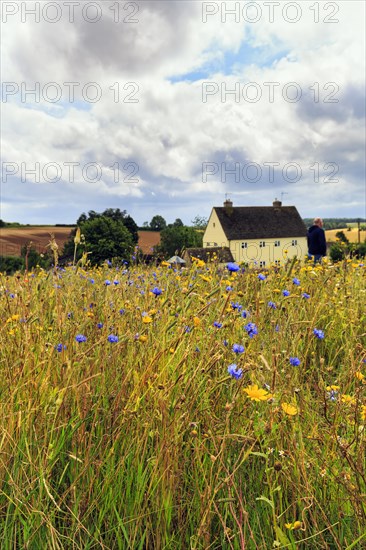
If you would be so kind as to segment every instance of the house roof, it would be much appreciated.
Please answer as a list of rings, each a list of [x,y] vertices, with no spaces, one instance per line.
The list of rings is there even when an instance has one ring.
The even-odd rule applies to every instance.
[[[230,208],[220,207],[213,207],[216,213],[223,229],[228,240],[279,238],[306,237],[307,233],[306,227],[295,206],[282,206],[278,207],[268,206],[259,206],[257,207],[234,207]]]
[[[216,255],[216,259],[221,263],[232,262],[234,261],[231,251],[228,247],[207,247],[203,248],[189,248],[184,251],[184,256],[191,261],[192,257],[197,258],[207,263],[208,261],[213,260],[213,256]]]

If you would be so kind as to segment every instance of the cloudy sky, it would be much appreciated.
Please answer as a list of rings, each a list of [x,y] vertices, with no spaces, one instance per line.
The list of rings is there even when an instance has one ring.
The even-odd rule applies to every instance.
[[[135,1],[2,1],[2,78],[1,219],[26,223],[73,223],[84,210],[101,211],[109,207],[125,209],[140,224],[161,213],[169,223],[179,217],[188,225],[196,215],[209,216],[212,206],[221,205],[227,194],[236,205],[270,205],[276,196],[287,205],[295,205],[303,217],[365,217],[365,5],[364,1],[238,2],[202,2],[197,0]]]

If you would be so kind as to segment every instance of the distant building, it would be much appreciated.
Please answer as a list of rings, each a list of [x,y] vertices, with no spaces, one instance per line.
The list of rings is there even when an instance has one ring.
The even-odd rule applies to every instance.
[[[219,263],[224,263],[233,262],[234,259],[230,250],[228,247],[207,247],[205,248],[189,248],[184,251],[183,257],[186,262],[187,266],[191,265],[194,258],[197,258],[207,263],[211,261]]]
[[[267,267],[271,265],[279,265],[287,259],[296,256],[300,259],[304,258],[307,253],[307,229],[295,206],[282,206],[281,201],[275,200],[272,206],[264,206],[234,207],[232,201],[225,200],[223,207],[213,207],[208,222],[203,238],[203,245],[205,249],[224,247],[229,249],[235,261],[258,265],[258,267]]]

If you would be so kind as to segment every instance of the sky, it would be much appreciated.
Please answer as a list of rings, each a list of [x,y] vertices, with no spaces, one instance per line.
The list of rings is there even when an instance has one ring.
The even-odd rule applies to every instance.
[[[275,197],[297,208],[302,217],[366,217],[365,150],[365,3],[361,1],[252,2],[183,0],[123,1],[3,1],[1,5],[1,219],[32,224],[74,223],[82,212],[119,208],[128,212],[140,226],[158,213],[170,223],[179,217],[187,226],[197,216],[209,217],[213,206],[221,206],[227,196],[237,206],[271,205]]]

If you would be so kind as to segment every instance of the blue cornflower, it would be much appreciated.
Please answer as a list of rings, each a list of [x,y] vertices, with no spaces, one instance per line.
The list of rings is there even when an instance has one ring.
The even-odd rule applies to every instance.
[[[64,345],[61,343],[59,343],[56,347],[55,345],[55,349],[58,350],[56,351],[60,353],[61,352],[65,349],[66,349],[66,345]]]
[[[110,260],[106,260],[106,263],[108,267],[111,267],[112,266],[112,262]]]
[[[328,399],[334,402],[338,401],[337,400],[338,391],[331,389],[327,394]]]
[[[119,281],[118,280],[114,280],[113,283],[115,285],[119,285]]]
[[[85,335],[79,334],[75,337],[75,340],[79,343],[86,342],[87,339]]]
[[[241,313],[241,317],[246,318],[249,316],[249,312],[245,310]]]
[[[231,302],[231,306],[233,310],[237,309],[240,312],[243,307],[243,306],[236,302],[237,303]]]
[[[92,278],[90,278],[89,281],[91,284],[94,284],[95,282],[96,281]]]
[[[299,366],[301,362],[299,358],[295,357],[290,357],[289,361],[292,366]]]
[[[303,291],[302,296],[303,298],[308,299],[310,298],[310,295],[308,293],[304,292]]]
[[[217,327],[215,328],[220,328],[222,327],[222,323],[220,323],[216,321],[213,323],[213,326]]]
[[[154,287],[151,292],[156,296],[158,296],[162,294],[162,290],[157,287]]]
[[[120,315],[122,315],[126,312],[125,311],[123,308],[119,310]]]
[[[104,285],[106,286],[110,286],[111,284],[110,279],[109,281],[108,279],[104,281]]]
[[[230,285],[226,287],[226,291],[228,291],[228,292],[233,290],[233,286],[232,288]]]
[[[236,272],[240,270],[240,267],[236,264],[232,262],[229,262],[226,267],[227,267],[228,271],[232,272]]]
[[[239,344],[235,344],[237,343],[233,344],[232,349],[233,352],[239,354],[244,352],[244,346]]]
[[[268,307],[272,309],[276,309],[276,307],[277,307],[275,303],[271,301],[268,302]]]
[[[276,323],[275,330],[277,332],[281,331],[280,330],[280,326],[277,324]]]
[[[264,274],[260,273],[258,276],[258,279],[263,281],[264,279],[265,281],[266,277]]]
[[[108,341],[111,343],[117,343],[119,340],[118,336],[111,334],[108,337]]]
[[[98,324],[97,322],[97,327],[98,329],[102,329],[104,325],[103,323],[99,322]]]
[[[11,293],[10,292],[9,297],[13,299],[15,296],[15,294]]]
[[[189,326],[185,326],[185,329],[184,329],[186,333],[190,333],[191,332],[191,328]]]
[[[226,348],[228,345],[228,341],[226,339],[223,341],[223,344]]]
[[[236,364],[230,364],[227,369],[229,374],[234,378],[236,379],[240,379],[242,377],[243,373],[242,368],[238,369]]]
[[[195,352],[197,353],[201,352],[200,351],[199,347],[197,346],[196,345]]]
[[[292,281],[294,285],[298,286],[300,285],[300,281],[299,279],[295,277]]]
[[[319,339],[324,339],[324,332],[322,330],[314,328],[313,332],[315,336]]]
[[[247,332],[250,338],[253,338],[257,333],[258,335],[258,329],[255,323],[253,323],[251,322],[244,326],[244,328]]]
[[[70,319],[72,318],[73,314],[72,312],[68,312],[67,314],[67,318]]]
[[[290,292],[289,291],[285,289],[285,290],[282,291],[283,296],[284,296],[286,297],[290,295]]]

